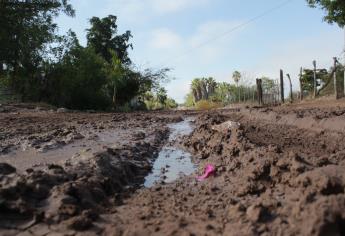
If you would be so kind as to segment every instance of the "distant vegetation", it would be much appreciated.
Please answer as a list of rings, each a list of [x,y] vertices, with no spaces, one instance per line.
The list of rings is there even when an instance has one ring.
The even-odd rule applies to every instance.
[[[39,102],[46,102],[58,106],[62,106],[75,109],[117,109],[128,110],[133,108],[144,109],[158,109],[175,107],[176,103],[167,97],[166,91],[161,87],[162,83],[167,81],[169,69],[153,70],[147,69],[143,71],[137,70],[129,57],[128,51],[133,48],[130,40],[132,36],[130,31],[120,34],[118,33],[117,20],[116,16],[111,15],[101,19],[96,17],[90,18],[90,26],[87,30],[87,47],[80,46],[75,32],[70,31],[65,35],[58,35],[54,19],[62,13],[72,17],[76,14],[68,0],[24,1],[14,0],[16,1],[0,1],[0,86],[10,88],[21,96],[22,101]]]
[[[232,103],[243,102],[251,102],[255,100],[256,94],[256,88],[247,81],[240,83],[242,76],[240,72],[235,71],[233,75],[233,79],[236,84],[232,84],[225,82],[216,82],[214,78],[211,77],[207,78],[196,78],[191,81],[190,91],[185,98],[185,106],[203,110],[228,105]]]

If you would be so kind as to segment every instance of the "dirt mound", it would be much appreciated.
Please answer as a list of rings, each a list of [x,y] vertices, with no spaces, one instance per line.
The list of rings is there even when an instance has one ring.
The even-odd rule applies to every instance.
[[[345,167],[344,146],[339,142],[345,138],[344,134],[328,132],[318,132],[286,125],[248,119],[245,114],[238,112],[222,113],[214,112],[200,115],[195,121],[196,127],[193,133],[183,141],[186,148],[194,154],[195,162],[199,164],[200,175],[207,164],[216,165],[216,175],[202,182],[197,181],[194,175],[180,180],[173,184],[159,185],[150,189],[140,190],[130,198],[110,216],[105,228],[105,234],[122,235],[344,235],[345,205],[345,181],[343,171]]]
[[[322,134],[305,130],[300,130],[287,126],[272,125],[262,122],[250,122],[243,117],[238,117],[213,114],[199,117],[196,122],[199,126],[185,143],[187,147],[202,159],[201,163],[216,163],[219,176],[225,180],[227,184],[221,184],[222,191],[229,192],[231,196],[236,196],[234,206],[229,209],[227,215],[228,219],[223,232],[227,233],[227,229],[232,229],[232,235],[247,234],[260,234],[265,232],[271,234],[340,235],[344,234],[343,223],[345,219],[343,212],[345,208],[344,199],[345,182],[343,145],[333,146],[333,142],[340,145],[343,135],[324,132]],[[234,118],[242,123],[238,125],[229,118]],[[307,222],[300,225],[299,221],[308,218]],[[326,155],[331,152],[335,155]],[[280,138],[287,139],[283,142]],[[324,140],[329,141],[325,145]],[[238,228],[238,232],[233,230]],[[319,213],[316,209],[320,209]]]
[[[121,204],[123,198],[143,183],[144,178],[151,169],[151,163],[157,151],[167,138],[168,130],[163,128],[155,131],[155,138],[152,143],[138,142],[133,146],[121,146],[114,148],[108,148],[107,151],[88,156],[84,155],[76,156],[61,166],[52,164],[43,170],[28,169],[25,174],[15,174],[15,168],[7,164],[0,164],[0,222],[1,228],[25,230],[40,222],[50,225],[60,224],[60,227],[65,227],[76,230],[84,230],[90,228],[100,213],[104,212],[112,205]]]

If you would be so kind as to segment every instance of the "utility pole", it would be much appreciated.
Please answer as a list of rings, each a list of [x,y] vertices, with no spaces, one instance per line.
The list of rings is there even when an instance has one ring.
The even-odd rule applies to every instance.
[[[316,98],[317,94],[317,88],[316,73],[316,62],[314,59],[313,63],[314,69],[314,98]]]
[[[343,96],[345,96],[345,40],[344,42],[344,48],[343,52],[344,56],[344,68],[343,66],[344,70],[344,82],[343,80],[344,83],[343,87],[344,86],[343,90],[344,88],[343,92]],[[344,40],[345,38],[345,26],[343,27],[344,29]]]

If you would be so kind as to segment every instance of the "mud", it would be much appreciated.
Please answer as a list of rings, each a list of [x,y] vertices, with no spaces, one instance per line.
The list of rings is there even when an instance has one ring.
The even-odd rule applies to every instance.
[[[88,152],[62,160],[62,164],[52,163],[21,172],[9,163],[0,165],[0,231],[2,235],[121,235],[345,235],[345,146],[344,139],[345,107],[343,103],[333,105],[306,104],[273,108],[251,108],[229,109],[200,113],[194,121],[194,131],[189,135],[169,140],[169,124],[181,121],[181,117],[196,116],[195,112],[172,112],[129,114],[109,114],[61,113],[46,111],[33,112],[27,111],[13,116],[12,122],[6,122],[12,116],[10,112],[0,114],[1,132],[5,145],[11,145],[12,153],[22,145],[18,140],[25,140],[31,135],[43,137],[48,133],[74,124],[76,132],[87,138],[87,131],[127,130],[120,140],[98,152]],[[161,182],[149,188],[143,187],[144,180],[152,169],[154,161],[164,145],[170,145],[191,154],[192,161],[198,168],[196,172],[188,176],[184,176],[170,183]],[[196,176],[200,175],[207,164],[216,166],[216,174],[203,181],[197,181]],[[65,135],[54,135],[58,141],[64,139]],[[67,146],[81,141],[75,140]],[[32,125],[33,121],[41,125]]]

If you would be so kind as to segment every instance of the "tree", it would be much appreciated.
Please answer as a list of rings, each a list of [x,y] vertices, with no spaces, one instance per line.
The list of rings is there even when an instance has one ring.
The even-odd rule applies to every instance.
[[[74,109],[105,109],[110,105],[110,101],[104,92],[104,87],[107,81],[105,66],[106,62],[103,58],[96,54],[92,48],[77,47],[72,49],[69,53],[66,54],[62,61],[58,62],[47,75],[47,79],[51,82],[51,86],[49,86],[49,98],[46,100],[55,105],[62,106]]]
[[[126,74],[126,70],[123,66],[120,60],[115,53],[116,52],[111,52],[112,56],[112,60],[110,64],[109,65],[108,78],[108,82],[109,90],[112,91],[111,98],[112,96],[112,102],[115,109],[117,102],[117,98],[119,90],[122,84],[123,85]]]
[[[214,94],[217,84],[215,80],[211,77],[207,78],[197,78],[193,79],[191,86],[191,90],[192,94],[194,97],[194,101],[197,102],[201,100],[207,100]]]
[[[11,1],[0,1],[0,76],[6,71],[10,76],[12,86],[23,93],[27,93],[26,88],[41,78],[39,69],[48,50],[47,46],[56,41],[56,34],[57,25],[52,21],[62,12],[69,16],[74,16],[74,11],[68,0],[36,0],[26,1],[15,0]]]
[[[275,85],[274,80],[273,80],[268,77],[264,77],[266,76],[262,77],[261,76],[262,83],[262,87],[263,91],[266,91],[267,93],[271,92],[275,89]]]
[[[117,16],[110,15],[106,17],[101,19],[97,17],[94,17],[90,19],[91,28],[87,30],[87,44],[89,47],[93,47],[95,51],[103,57],[106,61],[110,63],[112,59],[112,55],[111,52],[115,52],[118,59],[123,63],[127,65],[131,63],[128,53],[128,49],[132,48],[132,44],[129,43],[129,41],[132,36],[130,31],[126,31],[123,35],[117,35],[118,31],[117,20]]]
[[[210,77],[206,79],[208,90],[208,96],[212,96],[215,92],[216,86],[217,88],[217,82],[213,79],[215,78]]]
[[[326,15],[324,18],[325,21],[329,23],[335,23],[339,25],[340,27],[344,27],[345,25],[345,1],[343,0],[307,0],[308,4],[312,7],[316,7],[318,6],[322,9],[326,11]]]
[[[302,83],[302,87],[303,91],[307,91],[311,93],[314,89],[314,70],[312,69],[304,69],[302,75],[301,79]],[[327,81],[328,73],[326,69],[322,69],[316,72],[316,78],[322,83],[326,83]]]
[[[191,93],[193,92],[189,92],[185,97],[185,99],[184,106],[189,107],[193,107],[195,104],[195,96]]]
[[[165,107],[169,109],[173,109],[178,107],[178,106],[177,102],[173,99],[171,98],[167,98]]]
[[[218,83],[216,87],[214,98],[215,100],[224,103],[222,104],[226,104],[230,102],[231,96],[231,85],[229,83],[223,82],[222,83]]]
[[[195,80],[194,78],[191,84],[191,88],[194,98],[194,102],[197,102],[201,100],[202,98],[202,90],[200,82],[201,82],[200,79],[196,78]]]
[[[235,83],[238,84],[241,78],[241,73],[237,71],[234,71],[232,77]]]
[[[108,109],[112,107],[127,106],[132,102],[140,101],[140,96],[148,92],[158,92],[159,99],[162,103],[166,103],[166,91],[160,90],[161,84],[169,80],[167,73],[170,69],[166,68],[158,70],[147,69],[143,71],[137,70],[130,60],[128,50],[133,47],[129,42],[131,35],[130,30],[120,36],[117,32],[116,16],[111,15],[101,19],[93,16],[90,21],[91,26],[87,31],[87,47],[80,46],[75,32],[70,31],[65,35],[58,35],[54,19],[63,12],[69,16],[74,16],[74,11],[68,0],[0,0],[0,84],[10,86],[27,101],[35,102],[39,101],[52,103],[53,105],[76,109]],[[175,104],[171,100],[169,104]]]
[[[238,85],[241,78],[242,77],[240,72],[236,71],[234,71],[232,77],[236,84],[237,84],[238,90],[237,88],[238,92],[238,100],[240,103],[241,98],[240,91],[240,87]]]
[[[168,98],[166,89],[162,87],[158,89],[157,93],[156,97],[157,95],[157,99],[161,105],[165,106],[166,102]]]

